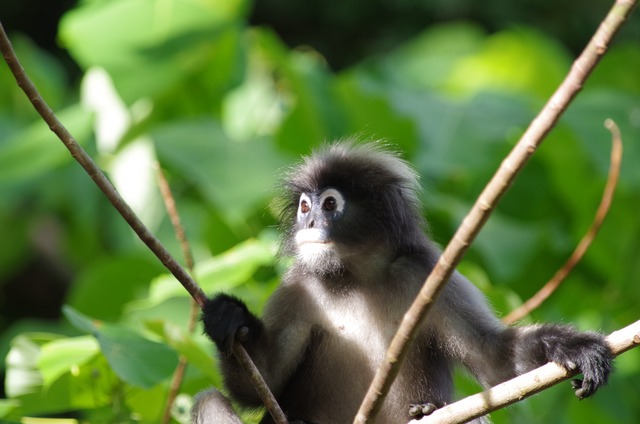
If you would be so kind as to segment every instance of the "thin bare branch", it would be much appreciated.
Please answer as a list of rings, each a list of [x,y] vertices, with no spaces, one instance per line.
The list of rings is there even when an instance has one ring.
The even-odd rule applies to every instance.
[[[240,342],[235,342],[233,347],[234,355],[249,378],[262,400],[268,412],[277,424],[288,424],[286,417],[259,371]],[[156,172],[158,183],[166,209],[172,223],[176,237],[180,243],[188,271],[193,275],[194,262],[190,245],[183,226],[169,185],[159,164],[155,163]],[[178,366],[173,376],[163,415],[163,423],[168,423],[171,416],[171,409],[181,385],[187,363],[186,358],[181,355]],[[193,300],[190,314],[189,327],[190,333],[194,330],[199,308]]]
[[[154,162],[153,166],[155,170],[158,184],[166,210],[173,227],[176,238],[179,242],[187,270],[193,275],[194,261],[191,248],[186,235],[171,189],[161,168],[159,162]]]
[[[571,255],[565,263],[543,287],[529,299],[502,319],[504,323],[510,324],[520,320],[542,304],[561,284],[570,273],[575,266],[582,258],[597,234],[610,208],[619,177],[622,158],[622,142],[620,132],[617,126],[613,120],[608,119],[604,124],[612,132],[612,145],[608,178],[601,201],[599,205],[591,225]]]
[[[90,177],[105,195],[109,201],[116,209],[138,236],[185,288],[201,307],[207,298],[200,288],[152,233],[148,229],[119,194],[111,183],[91,158],[77,142],[55,115],[53,111],[44,100],[25,72],[16,55],[3,27],[0,22],[0,48],[4,58],[15,78],[18,85],[24,92],[42,118],[63,143],[73,157],[85,170]]]
[[[36,110],[69,151],[74,159],[79,163],[107,198],[138,236],[185,288],[200,308],[205,304],[206,296],[199,286],[152,233],[148,229],[137,216],[100,169],[59,120],[40,94],[35,86],[25,72],[16,55],[9,39],[0,21],[0,50],[18,85],[25,93]],[[237,343],[234,347],[234,352],[252,380],[256,382],[256,389],[264,400],[265,404],[278,424],[287,424],[287,419],[279,408],[275,409],[273,405],[277,405],[273,396],[268,390],[266,384],[248,355],[242,346]]]
[[[517,174],[524,166],[572,100],[578,93],[589,75],[606,51],[611,41],[631,12],[636,3],[636,0],[618,0],[614,5],[583,52],[574,63],[568,75],[503,162],[470,211],[465,218],[429,276],[414,302],[405,314],[398,330],[392,341],[355,418],[354,422],[359,424],[374,421],[384,399],[397,375],[410,346],[421,324],[464,254]]]
[[[154,162],[153,166],[156,172],[156,176],[158,184],[167,213],[174,229],[174,233],[181,247],[182,252],[187,270],[190,275],[194,275],[194,262],[190,246],[179,215],[172,192],[164,174],[158,162]],[[168,393],[162,417],[162,423],[167,424],[170,422],[172,408],[183,381],[188,362],[186,356],[180,355],[178,364],[173,374]],[[200,309],[193,298],[190,303],[190,311],[188,323],[188,332],[192,333],[195,329],[198,313]]]
[[[558,364],[549,363],[545,365],[485,391],[468,397],[439,409],[435,411],[430,415],[418,420],[411,421],[411,423],[430,424],[449,424],[462,423],[515,403],[573,376],[577,372],[570,372]],[[640,345],[640,320],[628,326],[609,335],[607,341],[614,355],[617,356],[636,346]]]

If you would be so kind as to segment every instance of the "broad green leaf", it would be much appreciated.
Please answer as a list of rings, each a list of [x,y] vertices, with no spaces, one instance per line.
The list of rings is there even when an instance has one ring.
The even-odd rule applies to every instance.
[[[88,336],[77,337],[55,340],[42,346],[38,363],[39,368],[43,378],[44,385],[49,386],[63,374],[75,371],[76,373],[79,368],[94,357],[99,353],[99,346],[95,338]]]
[[[293,52],[288,60],[280,65],[280,69],[285,75],[286,83],[290,88],[293,103],[289,114],[284,119],[276,137],[276,141],[279,146],[289,152],[297,154],[308,154],[309,147],[333,140],[343,135],[344,131],[344,119],[335,107],[335,100],[332,95],[329,70],[319,61],[317,56],[311,53]]]
[[[255,239],[250,239],[219,255],[197,264],[195,268],[196,279],[203,290],[209,292],[229,290],[248,280],[260,267],[272,264],[274,259],[275,246]],[[150,288],[149,303],[156,305],[171,297],[188,295],[185,290],[171,275],[164,275],[154,280]]]
[[[144,388],[150,388],[171,376],[177,364],[177,357],[174,351],[162,344],[145,339],[138,334],[124,327],[110,325],[103,328],[97,337],[103,353],[115,371],[122,380],[132,385]]]
[[[58,110],[66,99],[67,79],[60,64],[51,54],[42,49],[38,48],[36,44],[21,34],[13,32],[10,37],[15,52],[27,74],[49,106],[54,110]],[[16,123],[32,122],[40,119],[25,95],[18,86],[13,75],[5,67],[0,74],[0,110],[6,111]],[[4,132],[0,134],[0,141],[8,134]]]
[[[83,272],[79,274],[73,286],[67,299],[68,304],[78,311],[84,313],[89,313],[98,318],[108,320],[116,320],[122,312],[123,305],[139,297],[145,293],[150,281],[164,270],[155,259],[147,256],[133,255],[129,256],[106,257],[87,266]]]
[[[419,137],[417,125],[410,117],[400,113],[391,102],[387,93],[373,92],[368,92],[362,87],[364,84],[362,75],[354,72],[343,75],[335,81],[335,91],[344,113],[347,124],[346,134],[353,134],[362,139],[384,140],[401,148],[404,157],[409,157],[415,152]]]
[[[445,84],[451,92],[466,95],[472,95],[482,91],[513,91],[536,95],[543,100],[552,94],[565,76],[570,64],[568,54],[553,40],[531,29],[517,28],[500,32],[489,37],[481,50],[460,60],[452,70]]]
[[[478,26],[467,23],[451,23],[444,25],[434,25],[406,43],[388,54],[365,61],[356,68],[382,84],[414,89],[442,90],[451,73],[457,66],[459,61],[478,51],[482,46],[486,38],[485,32]]]
[[[152,0],[112,0],[114,1],[86,4],[67,13],[61,22],[60,37],[79,63],[86,67],[98,65],[105,68],[113,78],[123,98],[129,103],[142,96],[152,95],[159,91],[163,91],[177,81],[185,78],[204,67],[219,54],[223,54],[228,65],[237,62],[229,58],[229,49],[218,52],[216,44],[228,26],[234,26],[239,18],[245,11],[245,1],[241,0],[229,2],[211,0],[196,2],[183,1],[158,3]],[[221,65],[225,62],[217,60]]]
[[[587,92],[593,89],[600,90],[614,91],[618,93],[634,94],[637,100],[640,95],[640,78],[636,78],[640,73],[640,46],[636,43],[631,42],[617,45],[609,50],[604,56],[589,78],[584,90]]]
[[[203,349],[200,345],[194,342],[194,338],[185,329],[167,322],[154,322],[149,324],[148,327],[167,340],[168,344],[178,352],[186,357],[188,364],[193,365],[208,378],[215,387],[221,387],[221,377],[218,371],[212,354],[213,350],[212,345],[207,349]]]
[[[56,167],[73,160],[70,153],[56,136],[43,121],[38,121],[8,140],[0,140],[0,190],[4,186],[10,186],[18,184],[23,184],[30,179],[46,174]],[[57,113],[58,118],[74,136],[81,145],[85,145],[90,133],[91,115],[78,106],[73,106]]]
[[[177,357],[174,351],[165,345],[145,338],[125,326],[106,323],[90,319],[74,310],[67,305],[63,311],[73,325],[82,330],[91,332],[97,338],[101,350],[114,371],[122,380],[132,385],[144,388],[149,388],[170,376],[177,364]]]
[[[96,261],[82,273],[78,276],[67,300],[68,304],[78,311],[84,313],[89,313],[99,319],[116,320],[122,312],[123,305],[130,301],[139,297],[146,292],[149,282],[164,270],[155,259],[147,256],[134,255],[129,256],[104,257]]]
[[[170,164],[188,176],[231,223],[239,223],[260,204],[272,197],[272,191],[275,186],[278,172],[286,162],[267,140],[259,140],[243,143],[229,141],[215,121],[201,121],[199,122],[183,122],[157,128],[151,135],[162,163]]]
[[[20,401],[13,399],[0,399],[0,417],[5,417],[12,413],[13,411],[17,410],[20,405]]]

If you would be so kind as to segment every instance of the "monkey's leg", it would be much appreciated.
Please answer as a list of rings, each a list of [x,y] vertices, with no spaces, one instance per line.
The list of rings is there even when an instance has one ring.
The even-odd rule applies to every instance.
[[[194,405],[192,409],[192,424],[242,424],[240,419],[233,410],[230,403],[226,397],[216,389],[210,389],[200,393],[196,396]]]

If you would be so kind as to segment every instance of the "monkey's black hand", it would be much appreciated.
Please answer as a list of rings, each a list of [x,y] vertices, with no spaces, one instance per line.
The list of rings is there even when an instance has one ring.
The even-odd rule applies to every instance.
[[[577,371],[583,373],[583,379],[572,380],[572,386],[578,399],[583,399],[592,395],[601,387],[605,385],[612,370],[613,356],[603,336],[599,334],[590,332],[579,332],[570,328],[556,327],[556,334],[544,334],[541,339],[546,352],[547,359],[557,363],[572,371]]]
[[[222,354],[229,356],[232,352],[233,343],[236,340],[243,342],[250,342],[259,336],[262,331],[263,326],[261,321],[255,316],[249,312],[244,302],[232,296],[224,294],[219,294],[206,301],[201,318],[204,325],[204,331],[216,345]]]

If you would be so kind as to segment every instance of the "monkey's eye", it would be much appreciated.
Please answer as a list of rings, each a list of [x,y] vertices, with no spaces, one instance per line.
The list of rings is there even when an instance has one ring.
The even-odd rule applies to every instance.
[[[300,212],[303,213],[307,213],[311,210],[310,209],[308,202],[306,200],[302,200],[300,203]]]
[[[343,212],[345,205],[345,200],[341,193],[335,189],[331,188],[326,190],[321,194],[320,199],[320,203],[323,210],[328,212],[335,213],[339,214]]]
[[[324,202],[323,205],[323,209],[328,211],[332,211],[336,209],[337,205],[337,202],[335,198],[333,197],[327,197]]]

